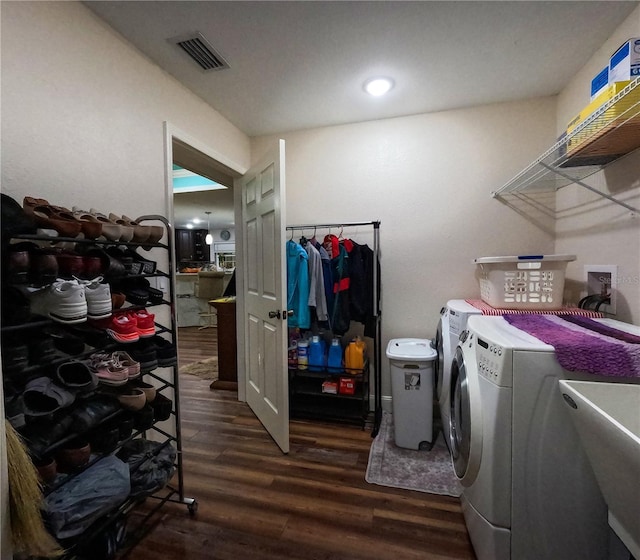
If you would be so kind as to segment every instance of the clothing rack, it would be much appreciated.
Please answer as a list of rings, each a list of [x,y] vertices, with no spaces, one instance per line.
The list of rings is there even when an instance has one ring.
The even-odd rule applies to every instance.
[[[382,417],[381,373],[380,369],[382,361],[381,336],[381,314],[379,293],[380,281],[379,265],[380,263],[380,221],[366,221],[364,222],[350,222],[315,224],[307,224],[286,226],[286,231],[302,230],[314,228],[314,230],[320,229],[347,228],[363,226],[370,226],[373,228],[374,278],[373,288],[374,300],[373,305],[375,321],[374,354],[374,422],[371,437],[375,437],[378,434]]]

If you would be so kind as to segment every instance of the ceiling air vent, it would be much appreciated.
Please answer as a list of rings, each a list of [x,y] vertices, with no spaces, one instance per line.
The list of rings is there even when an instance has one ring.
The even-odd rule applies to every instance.
[[[219,70],[229,68],[229,64],[223,59],[200,33],[197,33],[189,36],[170,39],[169,41],[174,43],[182,49],[204,70]]]

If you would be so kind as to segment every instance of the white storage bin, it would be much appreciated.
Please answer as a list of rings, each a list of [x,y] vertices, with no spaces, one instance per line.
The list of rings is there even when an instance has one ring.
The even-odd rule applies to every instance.
[[[512,256],[484,257],[475,259],[480,287],[481,299],[493,307],[512,309],[558,309],[562,307],[565,276],[567,263],[576,260],[576,255],[559,254],[559,255]]]

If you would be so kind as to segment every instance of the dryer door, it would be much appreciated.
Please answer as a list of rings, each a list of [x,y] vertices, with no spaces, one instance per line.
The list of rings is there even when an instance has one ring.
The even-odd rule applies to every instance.
[[[475,364],[466,361],[468,358],[458,345],[451,367],[451,388],[450,433],[449,441],[453,464],[456,475],[464,486],[470,486],[475,480],[479,470],[482,451],[482,419],[480,401],[480,393]],[[467,343],[470,357],[475,355],[471,344]]]

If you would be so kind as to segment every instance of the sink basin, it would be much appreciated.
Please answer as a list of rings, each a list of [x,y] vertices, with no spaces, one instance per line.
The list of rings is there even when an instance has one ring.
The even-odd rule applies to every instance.
[[[609,510],[609,524],[635,558],[640,558],[640,385],[618,383],[559,380],[559,387],[603,495]]]

